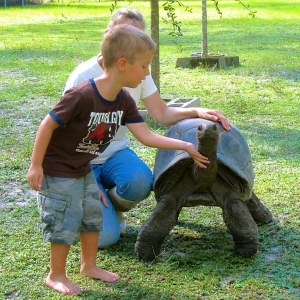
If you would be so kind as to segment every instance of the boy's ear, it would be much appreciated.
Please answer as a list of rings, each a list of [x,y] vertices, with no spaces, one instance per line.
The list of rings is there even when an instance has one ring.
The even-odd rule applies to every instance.
[[[120,58],[119,60],[118,58],[117,64],[120,71],[122,71],[126,70],[127,60],[124,58]]]

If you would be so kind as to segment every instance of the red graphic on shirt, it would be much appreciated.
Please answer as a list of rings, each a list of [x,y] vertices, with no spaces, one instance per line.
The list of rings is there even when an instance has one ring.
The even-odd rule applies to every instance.
[[[103,122],[99,123],[101,124],[95,124],[90,127],[88,135],[83,140],[83,142],[88,143],[102,145],[109,143],[114,136],[115,134],[116,128],[116,124],[107,124]]]
[[[106,125],[105,123],[101,123],[98,125],[94,125],[89,129],[89,133],[87,137],[84,140],[84,142],[88,142],[94,139],[95,139],[96,144],[98,144],[103,140],[104,136],[104,132]]]

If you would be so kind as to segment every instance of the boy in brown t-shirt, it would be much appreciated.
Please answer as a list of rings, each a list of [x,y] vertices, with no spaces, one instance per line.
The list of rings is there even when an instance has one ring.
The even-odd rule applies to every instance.
[[[105,71],[102,76],[82,83],[67,91],[42,122],[38,131],[33,150],[31,165],[28,172],[28,181],[31,187],[38,192],[38,204],[43,224],[43,240],[51,242],[50,270],[46,280],[46,285],[63,294],[79,294],[82,290],[67,278],[65,269],[67,256],[71,245],[81,241],[82,261],[80,274],[110,282],[118,281],[118,275],[96,267],[96,259],[99,234],[102,225],[100,200],[96,183],[89,162],[106,149],[119,126],[125,124],[135,137],[143,144],[150,147],[169,149],[177,149],[187,151],[199,167],[206,168],[205,164],[209,163],[208,159],[200,154],[193,144],[155,134],[150,131],[138,111],[135,102],[122,87],[126,86],[134,88],[149,74],[149,66],[155,52],[155,45],[151,38],[141,30],[129,25],[119,25],[109,29],[106,33],[101,47]]]

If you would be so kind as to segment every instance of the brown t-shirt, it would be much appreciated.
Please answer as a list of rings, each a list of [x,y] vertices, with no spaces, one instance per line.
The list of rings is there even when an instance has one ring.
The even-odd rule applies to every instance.
[[[72,88],[67,91],[48,114],[61,126],[54,131],[45,155],[43,163],[44,174],[57,177],[72,178],[82,177],[91,171],[90,161],[96,157],[106,149],[120,125],[124,125],[127,123],[139,123],[144,121],[138,110],[135,102],[126,90],[122,89],[114,101],[106,101],[100,94],[97,89],[93,79],[83,82]]]

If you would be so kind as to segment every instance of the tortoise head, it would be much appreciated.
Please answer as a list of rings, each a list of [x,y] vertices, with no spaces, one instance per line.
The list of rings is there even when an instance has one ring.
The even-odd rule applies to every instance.
[[[210,156],[216,155],[217,147],[219,136],[217,125],[214,123],[209,123],[205,124],[202,124],[198,126],[196,133],[197,133],[198,145],[198,151],[203,155],[207,157],[212,157]]]

